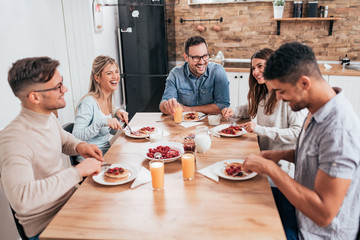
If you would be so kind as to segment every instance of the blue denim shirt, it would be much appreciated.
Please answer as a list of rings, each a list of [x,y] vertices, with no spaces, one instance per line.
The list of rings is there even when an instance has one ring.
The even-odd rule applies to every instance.
[[[296,154],[296,159],[295,180],[309,189],[313,190],[317,173],[319,169],[334,178],[351,179],[351,183],[338,214],[328,226],[324,227],[320,227],[298,210],[296,211],[300,233],[299,234],[300,239],[310,239],[314,240],[333,239],[339,240],[354,239],[359,229],[360,209],[360,121],[349,102],[344,98],[343,93],[339,93],[313,114],[312,118],[305,132],[300,133],[304,135],[301,144],[297,143]]]
[[[188,63],[186,63],[181,66],[176,67],[172,69],[166,81],[166,87],[161,101],[168,100],[174,97],[180,103],[186,106],[193,106],[204,105],[214,103],[221,109],[229,107],[230,103],[229,90],[229,82],[224,68],[220,65],[210,61],[204,74],[198,78],[192,74],[188,67]]]

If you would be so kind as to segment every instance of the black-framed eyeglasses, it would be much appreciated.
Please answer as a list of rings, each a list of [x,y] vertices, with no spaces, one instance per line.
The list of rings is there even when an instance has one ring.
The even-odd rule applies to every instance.
[[[207,54],[206,54],[202,56],[192,56],[188,54],[187,55],[187,56],[191,57],[194,62],[199,62],[201,58],[202,59],[205,61],[207,61],[209,59],[210,55],[209,53]]]
[[[52,88],[39,90],[35,90],[32,92],[41,92],[54,91],[59,90],[61,94],[62,92],[63,94],[64,88],[63,82],[60,82],[57,86]]]

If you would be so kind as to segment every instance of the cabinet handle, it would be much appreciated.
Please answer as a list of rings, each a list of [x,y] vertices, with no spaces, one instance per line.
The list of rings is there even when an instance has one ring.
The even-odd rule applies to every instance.
[[[240,78],[243,78],[242,74],[241,76],[240,74]]]
[[[235,80],[237,77],[238,76],[235,76]]]

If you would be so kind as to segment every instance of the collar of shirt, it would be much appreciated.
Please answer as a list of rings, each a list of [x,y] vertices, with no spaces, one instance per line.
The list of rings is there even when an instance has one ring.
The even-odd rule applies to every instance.
[[[188,76],[190,78],[195,78],[197,79],[205,76],[207,78],[209,74],[209,63],[208,66],[207,65],[206,70],[204,74],[198,77],[197,77],[190,71],[188,62],[185,62],[185,66],[184,68],[186,76]]]
[[[319,123],[323,122],[325,119],[325,118],[329,116],[333,110],[333,108],[337,105],[336,103],[343,100],[343,94],[341,91],[337,92],[336,90],[337,95],[332,98],[323,106],[317,111],[314,113],[312,119]]]

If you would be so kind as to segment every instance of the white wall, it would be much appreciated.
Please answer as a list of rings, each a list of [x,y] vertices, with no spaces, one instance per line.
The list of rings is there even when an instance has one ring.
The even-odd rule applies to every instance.
[[[30,1],[24,0],[15,0],[11,1],[1,1],[0,14],[0,30],[1,34],[0,45],[0,111],[1,115],[0,122],[0,129],[10,122],[18,113],[20,109],[20,102],[13,94],[7,81],[7,73],[13,62],[20,58],[38,56],[47,56],[59,60],[61,64],[59,70],[64,77],[65,84],[69,84],[69,71],[67,63],[67,54],[63,21],[58,21],[62,19],[62,8],[60,0],[53,1],[49,0],[34,0]]]
[[[103,54],[108,55],[118,60],[118,53],[116,36],[117,20],[117,7],[103,7],[104,13],[104,32],[95,33],[93,23],[92,0],[13,0],[11,1],[1,1],[0,14],[0,30],[1,34],[0,43],[0,129],[4,128],[12,119],[16,117],[20,109],[20,102],[13,94],[7,82],[7,73],[13,62],[21,58],[39,56],[48,56],[60,61],[59,72],[64,76],[64,84],[70,89],[65,95],[67,107],[59,111],[59,119],[62,124],[74,120],[74,110],[81,97],[88,91],[92,60],[98,55]],[[103,3],[116,3],[116,0],[108,0]],[[120,98],[117,94],[116,98],[117,104]]]

